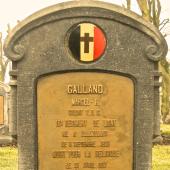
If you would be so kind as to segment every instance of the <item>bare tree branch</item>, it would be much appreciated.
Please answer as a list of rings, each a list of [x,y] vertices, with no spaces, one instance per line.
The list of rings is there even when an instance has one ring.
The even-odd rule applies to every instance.
[[[8,36],[11,32],[11,28],[9,22],[7,25],[7,30]]]
[[[160,32],[169,22],[170,24],[170,19],[168,18],[169,19],[164,19],[160,24],[159,26],[160,30],[159,28]]]
[[[131,7],[131,0],[126,0],[127,4],[127,9],[129,9],[130,11]]]
[[[147,20],[147,21],[151,21],[150,12],[148,6],[148,1],[146,0],[137,0],[139,7],[142,13],[143,18]]]
[[[2,71],[3,59],[3,55],[2,42],[2,33],[0,31],[0,66]]]

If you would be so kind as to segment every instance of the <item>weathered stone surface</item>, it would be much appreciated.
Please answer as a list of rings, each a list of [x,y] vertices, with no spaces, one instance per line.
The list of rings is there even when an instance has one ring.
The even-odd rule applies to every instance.
[[[157,95],[159,89],[157,79],[154,72],[157,71],[158,60],[166,55],[167,50],[167,46],[165,41],[161,34],[151,24],[146,22],[139,16],[120,7],[100,2],[92,1],[75,1],[50,7],[39,12],[33,15],[22,22],[15,28],[6,41],[4,49],[6,54],[13,62],[13,70],[11,73],[12,79],[11,83],[13,103],[12,105],[13,115],[17,120],[17,127],[18,131],[16,131],[16,126],[14,126],[13,134],[18,136],[19,155],[19,170],[35,170],[39,169],[39,162],[40,157],[38,154],[39,150],[38,135],[38,115],[37,84],[42,77],[47,77],[52,75],[63,75],[67,73],[90,72],[91,74],[102,73],[114,75],[119,75],[130,79],[134,84],[134,96],[133,131],[133,162],[134,170],[151,169],[151,156],[153,128],[153,121],[155,112],[154,107],[159,104],[159,99]],[[77,61],[69,50],[68,45],[69,36],[74,27],[81,23],[92,23],[100,27],[106,35],[107,43],[106,49],[102,57],[97,61],[90,63],[84,63]],[[56,100],[62,100],[59,95]],[[61,109],[55,112],[63,113]],[[123,127],[129,123],[125,122]],[[54,89],[53,93],[58,93]],[[44,138],[48,135],[46,132]]]
[[[16,141],[14,141],[14,140],[11,136],[1,135],[0,136],[0,145],[10,145],[16,143]]]
[[[9,97],[10,87],[2,82],[0,82],[0,135],[4,135],[5,134],[7,135],[9,132],[9,99],[10,101]]]

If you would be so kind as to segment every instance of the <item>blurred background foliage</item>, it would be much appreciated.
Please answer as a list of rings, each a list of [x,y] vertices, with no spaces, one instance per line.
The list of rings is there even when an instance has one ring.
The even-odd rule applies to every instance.
[[[148,21],[150,22],[161,31],[164,27],[166,27],[169,22],[169,18],[162,19],[164,20],[162,21],[160,20],[161,10],[161,2],[164,0],[134,0],[138,2],[137,3],[141,12],[143,18]],[[162,86],[160,94],[161,94],[161,111],[162,119],[163,123],[168,123],[167,118],[168,114],[170,114],[170,73],[169,68],[170,70],[170,65],[166,59],[167,58],[162,58],[160,62],[159,63],[159,69],[162,74]],[[126,0],[126,8],[130,10],[131,10],[131,8],[132,0]],[[165,37],[168,35],[162,35]]]

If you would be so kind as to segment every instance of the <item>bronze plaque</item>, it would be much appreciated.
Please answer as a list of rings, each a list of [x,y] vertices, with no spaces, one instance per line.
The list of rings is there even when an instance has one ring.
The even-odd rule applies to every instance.
[[[133,123],[134,101],[134,85],[131,79],[117,75],[105,73],[83,72],[77,72],[73,73],[65,73],[52,75],[39,79],[37,87],[37,109],[38,131],[38,148],[39,170],[57,170],[93,170],[132,170],[133,158]]]
[[[0,125],[4,124],[4,96],[0,96]]]

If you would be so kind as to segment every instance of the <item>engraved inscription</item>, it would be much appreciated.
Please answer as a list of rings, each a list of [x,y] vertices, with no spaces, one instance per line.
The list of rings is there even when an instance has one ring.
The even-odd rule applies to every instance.
[[[68,73],[53,75],[42,78],[38,81],[37,96],[38,135],[38,148],[39,170],[45,170],[47,169],[54,170],[58,169],[63,170],[91,170],[93,169],[110,170],[114,169],[119,170],[132,170],[133,146],[133,125],[134,89],[133,82],[128,78],[116,75],[103,73],[87,73],[78,72],[74,73]]]
[[[103,94],[104,88],[102,84],[69,84],[67,88],[68,95],[69,94]]]

